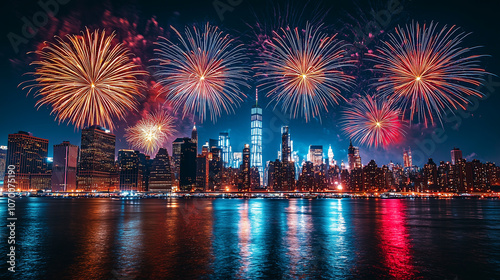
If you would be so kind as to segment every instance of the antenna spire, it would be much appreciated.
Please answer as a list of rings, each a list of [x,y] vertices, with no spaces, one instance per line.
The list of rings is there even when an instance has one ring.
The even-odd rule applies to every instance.
[[[258,89],[256,86],[256,106],[258,106]]]

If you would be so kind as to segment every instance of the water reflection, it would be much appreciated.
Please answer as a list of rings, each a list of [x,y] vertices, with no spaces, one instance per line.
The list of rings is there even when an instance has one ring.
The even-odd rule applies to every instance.
[[[137,278],[139,275],[138,265],[143,258],[143,251],[142,249],[144,246],[143,242],[145,237],[141,223],[142,219],[148,218],[142,215],[143,205],[138,201],[124,201],[121,205],[121,210],[117,221],[119,226],[115,232],[114,240],[115,240],[114,260],[116,260],[115,268],[112,273],[114,276],[119,275],[127,275],[132,278]]]
[[[283,247],[288,248],[288,253],[287,251],[289,272],[292,277],[298,277],[304,270],[304,268],[311,264],[311,259],[306,257],[311,254],[311,245],[312,239],[311,232],[312,228],[311,224],[310,205],[310,200],[305,200],[291,199],[293,200],[288,200],[289,204],[285,211],[287,214],[287,227],[286,236],[287,236],[282,245]]]
[[[250,233],[251,229],[248,210],[249,205],[249,200],[244,200],[242,204],[239,207],[238,235],[239,249],[240,249],[239,256],[240,263],[238,272],[236,277],[240,279],[247,275],[250,263],[251,256],[250,255]]]
[[[396,199],[380,201],[381,208],[379,223],[379,245],[382,252],[382,256],[384,260],[384,264],[388,271],[388,275],[396,279],[413,279],[415,273],[413,265],[412,255],[406,221],[406,208],[403,201]]]
[[[500,279],[500,203],[496,201],[470,200],[418,200],[314,199],[148,199],[133,201],[102,199],[65,199],[32,198],[18,200],[19,217],[24,218],[19,225],[19,273],[14,279],[287,279],[455,279]],[[5,220],[7,213],[0,211],[0,219]],[[0,280],[11,276],[0,272]],[[5,228],[0,231],[2,237],[7,233]]]

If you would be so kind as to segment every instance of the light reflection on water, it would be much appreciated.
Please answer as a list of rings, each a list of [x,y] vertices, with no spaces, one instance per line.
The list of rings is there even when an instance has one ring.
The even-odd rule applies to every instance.
[[[109,279],[255,279],[259,278],[326,279],[424,279],[432,278],[451,279],[500,279],[500,201],[482,200],[418,200],[287,199],[147,199],[131,201],[104,199],[73,199],[23,198],[18,201],[18,272],[14,278],[9,274],[0,273],[0,279]],[[5,228],[0,231],[0,239],[5,240],[7,232]],[[0,219],[5,221],[6,213],[0,210]],[[2,246],[2,254],[6,255],[6,248]]]

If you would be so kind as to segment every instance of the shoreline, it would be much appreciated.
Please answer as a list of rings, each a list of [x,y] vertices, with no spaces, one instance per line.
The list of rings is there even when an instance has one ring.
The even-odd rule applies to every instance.
[[[132,199],[146,199],[157,198],[161,199],[172,198],[184,199],[201,198],[225,198],[248,199],[292,199],[296,198],[301,199],[339,199],[343,198],[362,199],[426,199],[430,198],[437,199],[500,199],[500,193],[425,193],[409,192],[405,193],[397,192],[373,193],[334,193],[322,192],[316,193],[294,192],[250,192],[246,193],[236,192],[230,192],[216,193],[218,192],[188,193],[177,192],[169,193],[147,193],[143,192],[133,193],[124,192],[98,193],[99,192],[85,193],[78,192],[74,193],[43,193],[22,192],[15,193],[15,197],[38,197],[61,198],[93,198]],[[7,197],[8,193],[0,193],[0,197]]]

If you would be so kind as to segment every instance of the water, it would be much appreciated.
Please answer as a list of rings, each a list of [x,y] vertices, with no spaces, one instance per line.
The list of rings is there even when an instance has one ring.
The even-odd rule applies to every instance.
[[[7,265],[3,262],[0,279],[255,279],[259,278],[284,279],[500,279],[500,200],[369,199],[147,199],[131,201],[93,198],[87,199],[21,198],[17,202],[18,226],[16,230],[18,266],[16,274],[6,273]],[[6,255],[6,228],[2,226],[0,233],[2,256]],[[5,222],[7,212],[1,210],[0,220]],[[2,197],[0,204],[7,209],[6,200]]]

